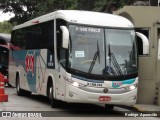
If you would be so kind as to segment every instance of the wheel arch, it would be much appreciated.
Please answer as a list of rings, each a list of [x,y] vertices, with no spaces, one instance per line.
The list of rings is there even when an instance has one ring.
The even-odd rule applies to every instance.
[[[15,87],[17,84],[17,77],[19,76],[20,79],[20,72],[21,71],[17,70],[15,78]]]
[[[47,80],[47,85],[46,89],[47,87],[46,92],[47,97],[48,95],[48,90],[47,92],[49,84],[53,83],[52,84],[54,93],[53,94],[54,99],[56,96],[56,91],[55,93],[56,89],[55,85],[56,87],[55,83],[56,85],[55,80],[52,74],[49,74]]]

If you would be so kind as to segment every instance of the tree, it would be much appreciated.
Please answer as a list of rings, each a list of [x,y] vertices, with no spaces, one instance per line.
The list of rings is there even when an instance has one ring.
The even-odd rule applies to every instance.
[[[15,14],[15,17],[10,20],[11,23],[17,22],[19,24],[31,19],[38,16],[54,11],[58,9],[74,9],[76,8],[77,0],[45,0],[1,0],[0,5],[0,10],[3,10],[3,12],[11,12]]]
[[[97,0],[78,0],[77,3],[76,9],[83,10],[93,10],[95,6]],[[99,1],[100,0],[98,0],[98,1]]]
[[[13,25],[6,21],[2,22],[0,22],[0,33],[11,33],[11,31],[13,27]]]
[[[112,13],[112,11],[122,7],[125,5],[129,5],[134,1],[132,0],[78,0],[77,4],[77,6],[78,4],[77,9],[86,10],[96,11],[103,12],[107,12]]]
[[[38,0],[1,0],[0,5],[0,10],[2,10],[4,12],[11,12],[15,14],[15,18],[14,16],[10,21],[12,23],[16,21],[18,24],[30,19],[32,15],[33,15],[36,10],[36,6],[38,2]]]
[[[61,9],[73,9],[84,10],[93,11],[108,12],[112,12],[112,10],[114,10],[123,6],[127,4],[131,4],[131,1],[133,2],[133,0],[2,0],[0,2],[0,10],[2,10],[5,12],[13,12],[15,15],[16,16],[9,21],[12,23],[16,22],[18,24],[22,23],[29,20],[47,13],[53,12],[53,11]]]
[[[130,5],[136,0],[119,0],[119,6],[118,7],[120,8],[126,5]]]
[[[35,12],[34,17],[35,17],[48,13],[52,12],[56,10],[60,10],[63,9],[61,10],[66,9],[76,9],[77,4],[77,0],[49,0],[47,1],[43,0],[39,0],[36,8],[37,10],[37,12]]]

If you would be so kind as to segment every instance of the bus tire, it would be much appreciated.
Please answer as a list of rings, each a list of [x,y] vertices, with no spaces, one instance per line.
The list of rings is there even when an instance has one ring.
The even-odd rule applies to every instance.
[[[16,91],[18,96],[22,96],[23,94],[23,92],[21,88],[20,87],[20,79],[18,74],[16,77]]]
[[[52,81],[50,82],[49,83],[47,89],[48,94],[47,92],[47,94],[51,104],[52,109],[53,108],[55,108],[59,106],[59,101],[55,99],[53,95],[54,91],[53,85]]]
[[[24,95],[26,96],[30,96],[32,92],[24,90],[22,90]]]
[[[108,111],[112,111],[114,109],[114,105],[105,104],[105,110]]]

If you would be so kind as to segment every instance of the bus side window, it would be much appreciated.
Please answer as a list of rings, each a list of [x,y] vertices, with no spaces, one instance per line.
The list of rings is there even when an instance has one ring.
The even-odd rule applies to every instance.
[[[18,50],[19,49],[25,49],[26,47],[25,43],[26,43],[25,37],[24,34],[24,27],[23,29],[15,30],[12,34],[12,41],[11,42],[14,46],[14,48]]]
[[[42,32],[43,34],[43,44],[42,42],[43,45],[46,44],[46,46],[44,46],[53,51],[54,49],[54,21],[50,21],[43,25],[44,29],[42,30],[46,30]],[[47,40],[47,44],[46,42]]]
[[[50,49],[52,53],[54,50],[54,21],[52,20],[53,21],[49,21],[35,25],[27,28],[28,30],[26,31],[27,35],[26,33],[27,45],[27,49]]]
[[[56,27],[57,41],[57,56],[59,60],[63,67],[66,67],[66,63],[67,51],[66,49],[62,48],[62,32],[60,28],[60,26],[64,25],[65,26],[66,26],[66,22],[64,20],[58,19],[56,21]]]

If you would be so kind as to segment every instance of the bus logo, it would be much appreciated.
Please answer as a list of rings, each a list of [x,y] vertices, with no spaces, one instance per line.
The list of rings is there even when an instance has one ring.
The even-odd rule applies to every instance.
[[[122,85],[122,82],[120,81],[115,81],[117,82],[113,82],[112,85],[114,87],[118,87]]]
[[[27,74],[28,72],[32,72],[33,75],[34,73],[34,55],[32,54],[27,54],[25,59],[26,69]]]

